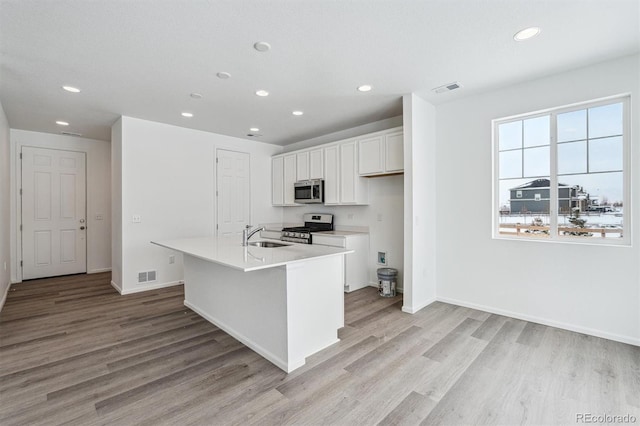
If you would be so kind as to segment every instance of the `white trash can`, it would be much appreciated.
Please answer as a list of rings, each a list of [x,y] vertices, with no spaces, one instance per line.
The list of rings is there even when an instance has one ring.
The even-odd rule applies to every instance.
[[[380,296],[385,297],[392,297],[396,296],[397,276],[398,272],[397,269],[391,268],[377,268],[378,286],[378,292]]]

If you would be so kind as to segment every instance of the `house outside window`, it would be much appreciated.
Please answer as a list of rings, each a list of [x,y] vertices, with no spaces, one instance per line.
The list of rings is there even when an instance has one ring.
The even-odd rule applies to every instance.
[[[494,179],[494,238],[509,238],[623,245],[630,245],[630,153],[629,96],[618,96],[611,98],[493,121]]]

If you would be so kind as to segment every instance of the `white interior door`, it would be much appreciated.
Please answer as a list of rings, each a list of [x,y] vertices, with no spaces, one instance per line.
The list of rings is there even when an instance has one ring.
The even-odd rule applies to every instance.
[[[250,208],[250,186],[249,154],[219,149],[217,153],[216,181],[217,187],[217,235],[223,236],[236,234],[240,235],[244,227],[249,224]]]
[[[22,147],[22,241],[23,279],[30,279],[86,272],[86,170],[85,153],[30,147]]]

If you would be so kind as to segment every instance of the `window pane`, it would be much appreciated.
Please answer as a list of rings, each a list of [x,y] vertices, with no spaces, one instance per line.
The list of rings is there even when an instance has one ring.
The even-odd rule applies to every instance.
[[[558,174],[584,173],[587,172],[587,150],[586,141],[577,142],[558,144]]]
[[[550,117],[548,116],[541,117],[525,120],[523,121],[524,129],[524,147],[547,145],[549,144],[550,132]]]
[[[509,178],[522,177],[522,150],[517,150],[513,151],[507,151],[499,153],[499,175],[500,179]]]
[[[613,171],[622,170],[623,164],[623,150],[622,137],[611,137],[613,138],[608,138],[592,140],[589,141],[589,171],[592,172]]]
[[[511,149],[518,148],[522,148],[522,121],[517,121],[515,122],[507,123],[499,125],[499,150]]]
[[[623,129],[622,103],[618,103],[589,109],[589,138],[593,138],[617,135],[622,135]]]
[[[528,237],[545,238],[550,235],[549,226],[549,177],[542,179],[518,179],[502,180],[498,183],[500,188],[499,203],[499,234],[520,237]]]
[[[575,111],[557,115],[557,122],[558,142],[562,142],[569,141],[587,139],[587,133],[586,116],[587,118],[586,110]]]
[[[588,174],[568,176],[562,179],[567,186],[559,188],[558,212],[559,236],[590,238],[621,238],[624,215],[623,194],[623,178],[621,172]]]
[[[550,153],[548,145],[547,147],[529,148],[523,150],[524,177],[548,176],[550,169]]]

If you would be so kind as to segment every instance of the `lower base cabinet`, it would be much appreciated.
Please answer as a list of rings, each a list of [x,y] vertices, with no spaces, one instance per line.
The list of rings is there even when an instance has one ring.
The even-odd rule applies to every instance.
[[[344,281],[344,288],[345,292],[349,292],[369,286],[368,266],[369,250],[369,234],[364,233],[360,233],[345,235],[330,235],[324,234],[313,234],[312,237],[313,244],[347,248],[355,252],[345,256]]]

